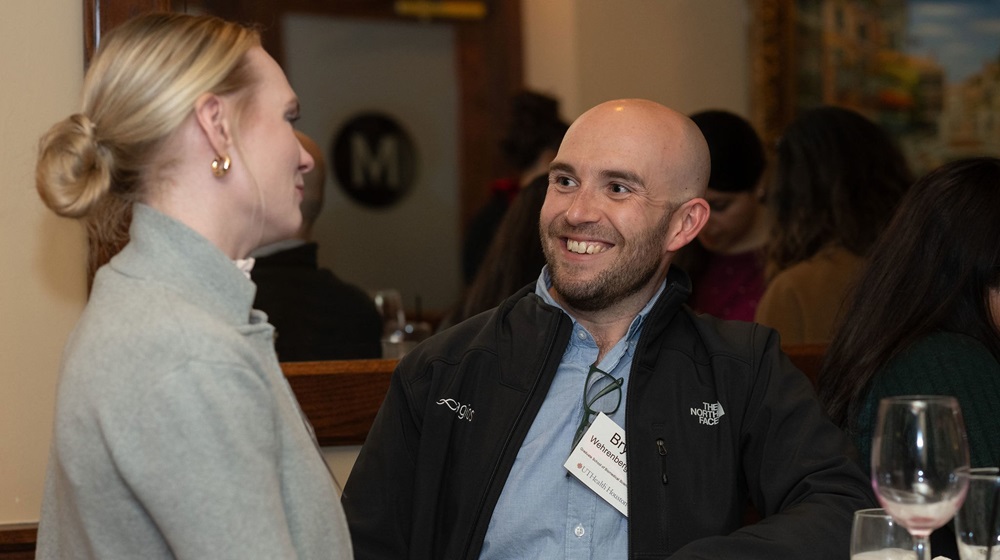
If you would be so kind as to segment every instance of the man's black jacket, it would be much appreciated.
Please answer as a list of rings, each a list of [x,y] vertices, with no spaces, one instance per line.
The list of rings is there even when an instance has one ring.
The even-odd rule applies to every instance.
[[[672,268],[664,291],[644,325],[630,375],[625,423],[627,446],[630,559],[673,558],[846,559],[853,511],[874,506],[869,482],[848,455],[848,440],[823,414],[808,380],[780,351],[776,332],[758,325],[697,316],[683,304],[689,292],[686,275]],[[492,311],[479,315],[428,340],[403,359],[346,486],[343,498],[357,558],[477,559],[494,508],[520,446],[546,394],[571,334],[571,320],[561,311],[543,303],[530,285]],[[740,528],[748,499],[764,517],[758,524]]]

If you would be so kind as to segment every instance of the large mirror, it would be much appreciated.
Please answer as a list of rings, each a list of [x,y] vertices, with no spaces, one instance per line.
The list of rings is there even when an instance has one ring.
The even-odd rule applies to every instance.
[[[510,96],[522,87],[520,11],[519,1],[483,0],[477,1],[309,0],[84,0],[86,56],[88,61],[102,34],[138,13],[156,10],[208,13],[261,27],[265,48],[280,62],[302,102],[303,116],[298,128],[315,139],[329,159],[334,139],[352,117],[368,112],[383,113],[397,122],[413,141],[416,163],[412,187],[391,206],[373,207],[354,199],[332,171],[328,173],[325,205],[314,229],[321,265],[369,292],[389,288],[399,290],[408,311],[421,307],[429,319],[446,310],[460,295],[462,284],[459,259],[462,234],[469,219],[486,200],[488,182],[507,173],[498,148],[505,127]],[[92,247],[92,267],[104,262],[115,248]],[[379,153],[370,156],[377,166]]]

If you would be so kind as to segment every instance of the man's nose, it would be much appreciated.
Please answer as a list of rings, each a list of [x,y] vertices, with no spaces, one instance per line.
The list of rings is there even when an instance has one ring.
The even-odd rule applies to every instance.
[[[598,194],[591,189],[581,188],[571,195],[572,199],[566,213],[566,219],[571,224],[578,224],[598,221],[600,217],[601,205]]]

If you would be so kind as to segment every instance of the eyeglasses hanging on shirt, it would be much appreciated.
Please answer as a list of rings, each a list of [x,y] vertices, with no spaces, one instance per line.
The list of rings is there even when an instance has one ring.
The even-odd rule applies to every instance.
[[[620,406],[622,394],[622,385],[625,378],[616,378],[592,364],[589,370],[584,390],[583,403],[583,416],[575,434],[571,450],[575,449],[597,414],[602,412],[607,415],[614,414]]]

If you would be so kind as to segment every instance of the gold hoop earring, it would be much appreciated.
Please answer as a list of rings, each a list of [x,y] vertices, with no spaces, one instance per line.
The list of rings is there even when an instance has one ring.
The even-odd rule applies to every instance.
[[[231,159],[227,156],[219,156],[213,160],[211,166],[213,175],[217,177],[222,177],[229,171],[231,164]]]

